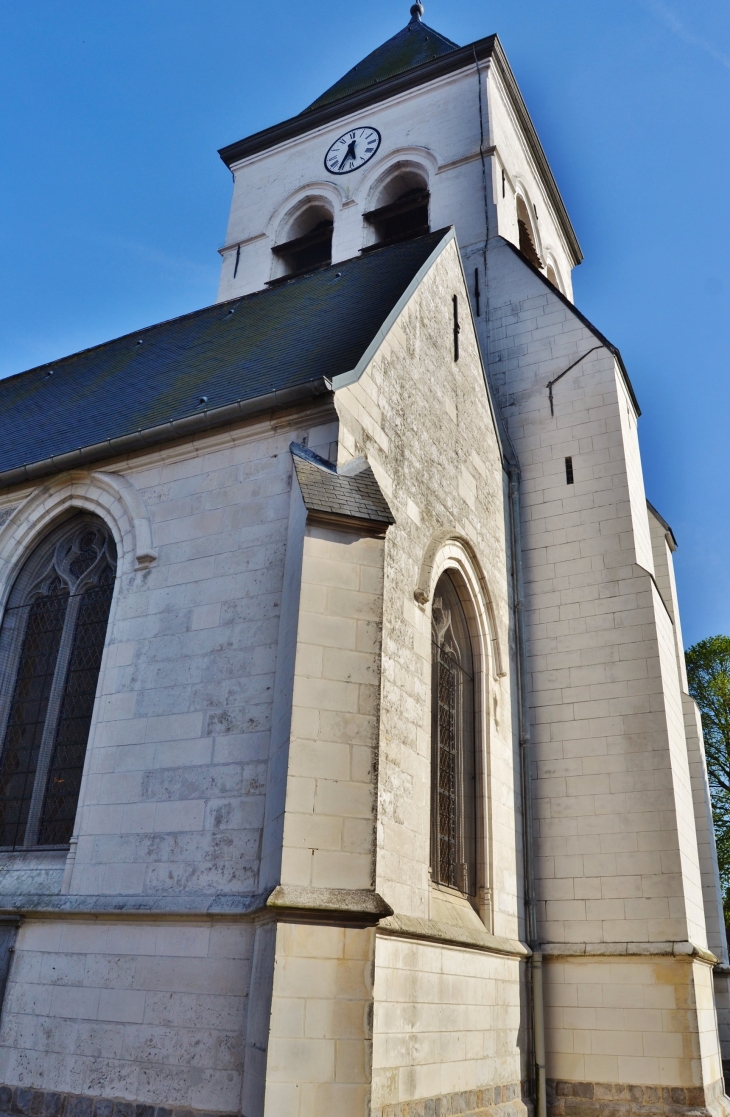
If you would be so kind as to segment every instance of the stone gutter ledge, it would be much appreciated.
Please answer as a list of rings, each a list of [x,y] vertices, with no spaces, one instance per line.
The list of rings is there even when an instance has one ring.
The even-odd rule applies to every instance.
[[[543,955],[561,957],[640,956],[669,956],[694,958],[714,966],[718,965],[718,958],[708,950],[688,941],[669,941],[665,942],[589,943],[546,943],[541,948]]]
[[[378,933],[468,947],[490,953],[505,955],[516,958],[525,958],[530,956],[532,952],[528,946],[520,941],[493,935],[485,929],[481,931],[453,924],[443,923],[428,919],[396,914],[380,921],[377,928]]]
[[[351,919],[364,920],[370,923],[376,923],[383,917],[392,916],[393,910],[388,903],[375,891],[366,889],[350,889],[320,888],[305,886],[279,885],[271,893],[266,902],[266,908],[275,912],[290,912],[294,915],[298,914],[323,915],[327,914],[345,916]]]
[[[228,917],[248,916],[265,908],[268,893],[256,894],[238,894],[128,895],[124,896],[71,894],[54,895],[40,894],[0,895],[0,921],[10,917],[118,917],[137,918],[169,916],[173,918]]]
[[[280,885],[261,893],[235,894],[132,895],[124,896],[61,894],[18,894],[14,896],[0,896],[0,922],[21,917],[50,918],[54,917],[71,918],[243,918],[268,913],[275,914],[326,915],[332,918],[341,917],[374,923],[383,917],[392,915],[392,909],[375,891],[301,887]]]

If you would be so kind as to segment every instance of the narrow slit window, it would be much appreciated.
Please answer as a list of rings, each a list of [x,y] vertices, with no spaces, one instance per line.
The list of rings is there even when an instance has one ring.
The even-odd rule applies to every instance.
[[[458,295],[453,295],[453,334],[454,356],[454,361],[458,361],[460,356],[459,349],[459,336],[461,328],[459,323],[458,300]]]
[[[573,461],[572,457],[566,457],[565,462],[566,480],[567,484],[572,485],[574,482]]]
[[[474,287],[475,301],[476,315],[478,318],[481,314],[480,299],[479,269],[475,267],[474,276]]]

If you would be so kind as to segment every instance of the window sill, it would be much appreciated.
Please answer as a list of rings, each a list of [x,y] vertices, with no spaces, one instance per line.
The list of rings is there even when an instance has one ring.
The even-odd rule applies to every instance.
[[[35,856],[47,854],[57,854],[62,853],[64,857],[68,854],[70,847],[69,843],[64,845],[56,845],[25,847],[4,847],[0,846],[0,862],[5,858],[11,856]]]
[[[431,919],[442,924],[446,924],[461,927],[463,930],[485,932],[485,925],[473,905],[471,899],[456,889],[432,882],[430,888],[429,906]]]

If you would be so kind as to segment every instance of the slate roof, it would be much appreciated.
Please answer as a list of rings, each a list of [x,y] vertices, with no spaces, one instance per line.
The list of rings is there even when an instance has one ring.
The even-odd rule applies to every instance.
[[[311,512],[323,514],[328,518],[345,517],[385,531],[395,520],[371,468],[363,459],[339,468],[297,443],[292,443],[290,447],[305,506]]]
[[[0,381],[0,483],[5,484],[106,457],[240,418],[243,414],[285,404],[330,390],[330,378],[355,369],[390,313],[447,232],[443,230],[352,258],[300,278],[156,325]]]
[[[375,50],[355,66],[311,104],[306,111],[325,105],[437,58],[458,49],[458,45],[423,23],[415,14],[407,26]]]

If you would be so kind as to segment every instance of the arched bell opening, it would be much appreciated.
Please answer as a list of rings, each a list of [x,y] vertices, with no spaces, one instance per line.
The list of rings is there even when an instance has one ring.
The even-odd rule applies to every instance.
[[[525,199],[518,195],[517,200],[517,211],[519,242],[519,248],[522,253],[533,266],[541,270],[544,266],[537,248],[537,238]]]
[[[367,243],[364,250],[380,247],[426,234],[430,231],[429,216],[429,193],[427,180],[421,171],[410,169],[401,169],[384,183],[377,194],[375,206],[363,215],[366,228]]]
[[[274,259],[274,275],[271,282],[277,282],[329,266],[332,261],[333,213],[324,202],[318,200],[304,204],[288,224],[282,240],[272,248]]]

